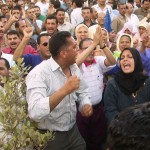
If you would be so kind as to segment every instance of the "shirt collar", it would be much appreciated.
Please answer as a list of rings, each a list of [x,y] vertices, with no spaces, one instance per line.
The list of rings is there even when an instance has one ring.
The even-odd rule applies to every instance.
[[[51,62],[49,63],[52,70],[52,71],[61,70],[62,72],[62,70],[58,63],[51,57],[49,60]],[[73,75],[74,73],[74,71],[75,73],[78,68],[76,64],[74,64],[70,66],[71,72]],[[52,65],[51,66],[51,64],[52,64]]]
[[[96,60],[94,58],[91,63],[90,63],[86,61],[84,61],[85,66],[87,67],[92,64],[96,64]]]
[[[54,71],[60,68],[60,67],[56,61],[51,57],[49,61],[51,62],[48,64],[53,64],[51,65],[50,66],[52,70],[53,71]]]

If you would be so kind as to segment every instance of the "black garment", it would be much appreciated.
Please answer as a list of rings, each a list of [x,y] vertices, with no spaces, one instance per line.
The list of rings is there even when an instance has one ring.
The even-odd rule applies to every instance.
[[[125,48],[122,52],[120,56],[120,59],[122,54],[125,50],[129,50],[131,53],[133,57],[135,64],[135,68],[133,72],[128,74],[125,74],[122,70],[115,75],[115,80],[117,83],[120,89],[124,94],[129,95],[132,93],[135,93],[144,83],[147,77],[148,76],[143,75],[143,67],[141,58],[139,53],[136,49],[132,48]]]

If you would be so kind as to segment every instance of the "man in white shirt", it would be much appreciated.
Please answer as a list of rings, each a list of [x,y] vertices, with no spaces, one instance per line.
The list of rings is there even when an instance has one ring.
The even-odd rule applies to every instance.
[[[41,13],[42,15],[46,16],[47,14],[48,9],[49,7],[49,3],[46,2],[46,0],[40,0],[42,1],[38,1],[35,5],[40,7]]]
[[[126,8],[126,15],[128,22],[130,22],[131,23],[133,27],[133,31],[134,33],[138,32],[138,26],[139,20],[137,16],[138,15],[133,14],[134,8],[132,4],[131,3],[127,3],[126,6],[127,10]]]
[[[74,33],[74,28],[72,24],[68,22],[65,22],[65,10],[61,8],[58,8],[55,13],[56,15],[56,17],[58,21],[58,25],[57,29],[60,31],[69,31],[71,34],[72,36]]]
[[[97,4],[93,6],[97,11],[98,13],[102,12],[106,14],[107,10],[108,10],[111,18],[111,22],[113,20],[115,16],[112,12],[112,7],[106,4],[106,0],[97,0]]]
[[[85,143],[80,134],[76,126],[76,102],[79,102],[79,108],[82,114],[87,117],[92,115],[93,111],[89,97],[88,93],[88,89],[82,77],[79,69],[75,63],[77,55],[78,48],[77,44],[74,39],[69,32],[65,31],[57,33],[50,38],[49,43],[49,49],[51,53],[52,57],[48,60],[44,61],[33,69],[28,75],[26,79],[27,90],[27,94],[28,110],[30,118],[37,122],[38,122],[38,129],[47,131],[48,130],[55,131],[55,138],[53,141],[49,141],[45,149],[46,150],[50,149],[55,150],[85,150]]]
[[[70,15],[71,20],[71,24],[75,27],[82,22],[83,22],[84,18],[83,20],[82,13],[82,1],[80,0],[74,0],[72,1],[73,11],[71,13],[71,17]]]

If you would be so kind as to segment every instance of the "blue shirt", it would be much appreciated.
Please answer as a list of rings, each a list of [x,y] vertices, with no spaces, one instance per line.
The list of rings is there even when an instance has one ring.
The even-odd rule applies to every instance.
[[[32,69],[43,61],[42,57],[40,56],[42,55],[40,55],[27,54],[23,55],[23,56],[26,68],[27,67],[29,67],[27,66],[31,67],[30,71]]]

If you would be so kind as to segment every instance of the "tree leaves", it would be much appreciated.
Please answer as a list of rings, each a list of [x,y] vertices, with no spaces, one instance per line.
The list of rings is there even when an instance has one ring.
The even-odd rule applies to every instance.
[[[44,134],[39,133],[36,129],[37,128],[37,124],[31,120],[28,116],[27,111],[27,103],[25,97],[26,89],[25,80],[25,76],[26,76],[28,72],[28,68],[25,68],[23,63],[21,59],[19,59],[16,66],[12,67],[10,71],[10,75],[9,79],[3,78],[2,80],[4,84],[4,88],[0,88],[0,147],[3,147],[4,150],[30,150],[34,148],[32,147],[36,147],[37,150],[42,150],[42,146],[43,148],[49,140],[53,140],[54,138],[54,134],[50,131]]]

